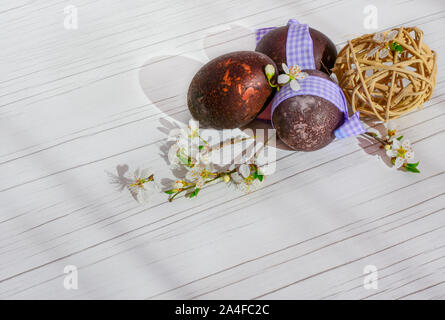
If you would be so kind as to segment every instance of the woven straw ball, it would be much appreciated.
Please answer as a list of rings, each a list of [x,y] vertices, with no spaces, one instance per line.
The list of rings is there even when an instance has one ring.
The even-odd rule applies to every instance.
[[[429,48],[423,41],[423,32],[415,27],[403,27],[376,34],[368,34],[351,40],[339,53],[333,70],[346,97],[354,111],[359,111],[361,117],[377,119],[385,121],[396,118],[416,108],[421,109],[423,103],[430,99],[435,86],[437,69],[436,60],[436,53]]]

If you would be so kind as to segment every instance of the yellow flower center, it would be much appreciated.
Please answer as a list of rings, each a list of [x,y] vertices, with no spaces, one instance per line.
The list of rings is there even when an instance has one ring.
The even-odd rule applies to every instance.
[[[138,179],[135,181],[136,182],[130,185],[132,187],[136,186],[140,188],[143,188],[143,179]]]
[[[295,75],[293,76],[298,76],[301,72],[301,68],[298,66],[293,66],[291,67],[290,68],[290,74]]]
[[[154,180],[154,176],[153,174],[146,178],[147,179],[140,178],[135,181],[135,183],[131,184],[130,187],[135,187],[143,188],[143,184],[147,182],[153,181]]]
[[[244,178],[245,183],[248,185],[252,184],[252,183],[254,179],[253,180],[252,176],[248,176],[247,178]]]
[[[401,146],[398,150],[397,148],[398,157],[400,157],[405,158],[405,154],[406,154],[408,150],[407,150],[402,147]]]

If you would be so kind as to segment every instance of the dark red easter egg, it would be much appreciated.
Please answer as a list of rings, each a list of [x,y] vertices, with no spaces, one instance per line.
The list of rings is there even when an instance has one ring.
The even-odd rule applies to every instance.
[[[269,64],[273,65],[276,71],[276,65],[269,57],[261,53],[252,51],[240,51],[223,55],[210,61],[200,69],[191,82],[188,93],[188,107],[193,117],[200,122],[200,126],[221,129],[228,129],[241,127],[252,121],[262,110],[271,99],[274,90],[269,84],[265,74],[265,67]]]
[[[286,62],[286,47],[288,30],[289,26],[283,26],[269,31],[259,42],[256,47],[256,51],[265,54],[274,60],[281,74],[283,71],[281,65]],[[313,42],[313,52],[315,65],[315,69],[320,70],[330,75],[331,70],[334,66],[337,55],[337,51],[335,45],[327,36],[315,29],[309,28],[309,32]]]
[[[283,142],[294,150],[307,151],[315,151],[329,144],[335,138],[334,131],[344,122],[344,115],[336,106],[326,99],[317,96],[307,95],[297,95],[281,102],[274,111],[272,117],[272,121],[278,136]],[[305,70],[309,75],[316,76],[331,80],[325,73],[317,70]]]

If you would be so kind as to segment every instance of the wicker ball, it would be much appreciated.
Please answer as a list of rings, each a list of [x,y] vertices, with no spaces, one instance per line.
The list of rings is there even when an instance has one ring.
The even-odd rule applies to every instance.
[[[387,32],[375,34],[368,34],[351,40],[339,53],[333,70],[346,97],[354,111],[359,111],[361,116],[386,121],[396,118],[412,110],[417,107],[421,109],[423,103],[430,99],[435,86],[437,69],[436,60],[436,53],[430,49],[423,41],[423,32],[415,27],[405,28],[401,27]]]

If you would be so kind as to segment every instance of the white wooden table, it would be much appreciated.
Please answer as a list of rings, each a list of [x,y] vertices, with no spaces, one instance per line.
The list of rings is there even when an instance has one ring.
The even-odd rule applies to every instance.
[[[439,299],[445,297],[445,222],[444,127],[445,5],[443,1],[292,1],[280,0],[268,1],[92,0],[56,1],[3,0],[0,6],[0,298],[6,299],[103,299],[107,298],[166,299],[176,298],[195,299],[233,298],[252,299],[378,299],[412,298]],[[263,189],[246,196],[231,192],[222,184],[211,186],[195,200],[181,199],[168,204],[164,196],[147,206],[137,204],[126,189],[118,190],[109,175],[149,166],[161,177],[172,176],[162,152],[170,122],[189,120],[185,97],[189,81],[203,63],[223,53],[254,48],[253,28],[285,24],[289,18],[296,18],[329,35],[340,49],[349,38],[374,31],[363,28],[364,8],[368,3],[378,7],[379,30],[402,25],[415,25],[424,30],[426,43],[438,53],[437,88],[424,110],[404,116],[397,121],[402,132],[413,141],[422,174],[412,174],[391,170],[378,155],[378,146],[364,143],[355,138],[336,141],[318,152],[306,153],[278,150],[278,172],[268,179]],[[78,267],[78,290],[66,290],[63,285],[66,265]],[[378,289],[365,289],[363,269],[369,264],[378,268]],[[66,30],[64,8],[71,4],[78,9],[78,29]]]

